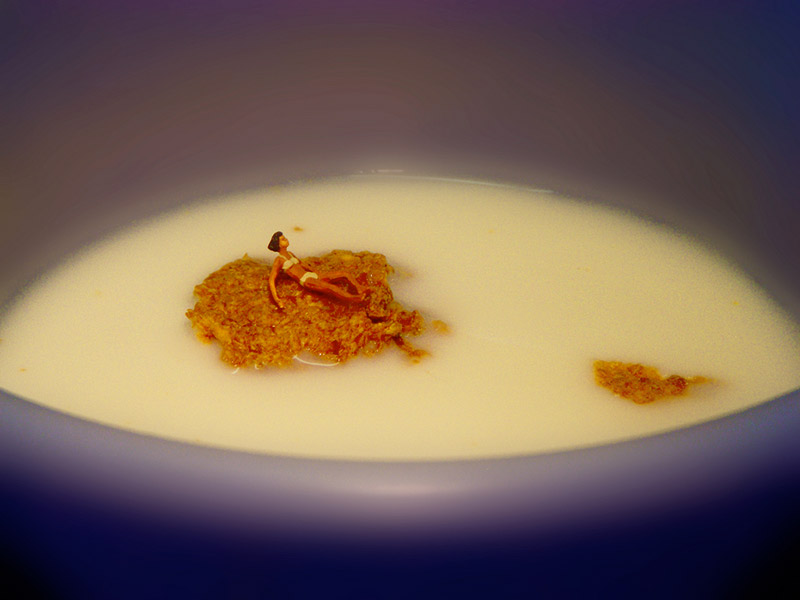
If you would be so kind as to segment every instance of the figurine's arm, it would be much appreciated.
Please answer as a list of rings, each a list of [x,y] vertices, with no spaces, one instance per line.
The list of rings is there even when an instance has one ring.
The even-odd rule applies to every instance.
[[[273,263],[269,278],[269,287],[272,298],[280,309],[285,307],[278,297],[275,282],[283,261],[286,261],[282,256],[278,255],[275,259]]]

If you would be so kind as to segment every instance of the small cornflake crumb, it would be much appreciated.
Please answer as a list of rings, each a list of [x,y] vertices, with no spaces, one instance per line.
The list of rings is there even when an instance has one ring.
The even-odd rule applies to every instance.
[[[281,311],[270,296],[269,285],[271,264],[253,259],[247,256],[227,264],[210,275],[193,290],[198,302],[186,314],[200,339],[207,342],[217,341],[221,347],[221,360],[234,367],[289,366],[296,355],[309,354],[331,362],[342,363],[360,354],[373,355],[389,344],[399,346],[415,363],[428,353],[415,347],[403,337],[422,333],[423,320],[419,312],[406,310],[394,300],[387,278],[393,269],[381,254],[335,250],[323,256],[304,258],[302,263],[314,271],[349,271],[362,286],[368,287],[365,303],[356,304],[344,303],[306,289],[288,277],[277,277],[276,288],[286,307]]]
[[[431,324],[434,330],[438,333],[442,334],[446,334],[450,332],[449,327],[444,321],[438,320],[432,320]]]
[[[299,226],[294,226],[293,229],[296,232],[300,232],[304,231],[304,228]]]
[[[396,344],[402,351],[406,353],[410,360],[415,363],[419,363],[424,357],[429,356],[429,352],[425,350],[413,347],[410,343],[401,336],[396,336],[394,340]]]
[[[639,364],[597,360],[594,364],[594,373],[596,383],[618,395],[639,404],[649,403],[663,397],[684,395],[690,385],[709,382],[709,378],[698,376],[687,378],[677,375],[672,375],[666,378],[662,377],[656,368]]]

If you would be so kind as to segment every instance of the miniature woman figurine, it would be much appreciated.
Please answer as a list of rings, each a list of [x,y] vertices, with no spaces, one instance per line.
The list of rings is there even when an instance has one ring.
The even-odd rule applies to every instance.
[[[273,263],[269,278],[269,286],[272,297],[279,308],[283,309],[284,305],[278,297],[275,282],[281,270],[304,287],[310,290],[333,296],[340,300],[347,302],[359,302],[363,300],[366,288],[360,285],[351,274],[341,271],[331,271],[323,273],[317,273],[304,266],[294,254],[288,251],[289,242],[282,232],[278,231],[272,237],[268,246],[270,250],[278,253]],[[344,279],[354,286],[358,293],[354,294],[330,282],[338,279]]]

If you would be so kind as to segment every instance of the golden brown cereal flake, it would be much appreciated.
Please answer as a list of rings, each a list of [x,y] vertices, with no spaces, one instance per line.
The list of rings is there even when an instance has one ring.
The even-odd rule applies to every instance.
[[[618,395],[639,404],[648,403],[667,396],[677,396],[685,394],[689,385],[708,382],[707,378],[698,376],[687,378],[677,375],[672,375],[666,378],[662,377],[656,368],[639,364],[597,360],[594,364],[594,373],[596,383]]]
[[[450,333],[449,326],[444,321],[438,320],[432,320],[431,324],[436,332],[443,334],[447,334]]]
[[[304,352],[335,362],[344,362],[360,354],[373,355],[389,344],[397,346],[416,362],[426,353],[414,348],[404,337],[421,333],[424,321],[418,311],[408,311],[395,301],[387,279],[393,269],[381,254],[335,250],[323,256],[304,258],[302,263],[312,270],[327,271],[348,271],[363,286],[368,288],[365,302],[357,304],[345,303],[306,289],[288,277],[278,277],[276,287],[285,307],[282,311],[271,298],[268,283],[272,264],[252,259],[247,255],[220,268],[195,287],[196,305],[186,313],[198,337],[205,342],[217,341],[221,348],[221,360],[234,367],[289,366],[295,356]]]

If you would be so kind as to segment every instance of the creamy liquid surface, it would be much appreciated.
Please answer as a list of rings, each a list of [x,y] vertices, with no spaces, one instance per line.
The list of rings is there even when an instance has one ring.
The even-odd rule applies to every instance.
[[[0,319],[0,387],[51,408],[99,422],[167,438],[220,447],[287,455],[356,459],[443,459],[516,455],[590,446],[658,433],[730,414],[800,387],[800,327],[739,270],[688,237],[621,212],[536,191],[462,182],[358,179],[274,188],[192,205],[137,225],[82,251],[37,281]],[[183,313],[195,304],[191,289],[212,271],[244,254],[270,263],[275,255],[265,247],[274,230],[283,230],[297,256],[317,255],[336,248],[382,252],[399,272],[392,285],[398,301],[450,326],[449,335],[431,333],[413,340],[433,354],[416,366],[392,349],[375,358],[359,358],[341,366],[235,372],[220,361],[218,346],[199,343]],[[691,387],[689,395],[638,406],[594,385],[592,363],[596,359],[644,363],[659,368],[662,374],[705,375],[717,383]]]

